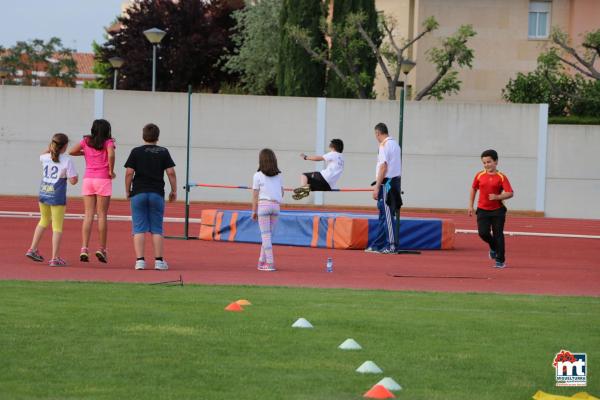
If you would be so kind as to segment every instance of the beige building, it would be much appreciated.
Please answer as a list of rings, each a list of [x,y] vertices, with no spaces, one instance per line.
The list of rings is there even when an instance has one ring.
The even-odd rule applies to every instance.
[[[473,68],[460,71],[459,78],[462,82],[461,92],[445,99],[449,100],[502,102],[501,91],[518,72],[529,72],[535,69],[537,57],[547,44],[551,27],[559,26],[580,44],[583,33],[600,28],[600,0],[376,0],[376,8],[388,15],[393,15],[398,21],[398,38],[409,38],[419,34],[424,19],[433,15],[440,25],[438,29],[419,40],[409,56],[418,63],[408,76],[409,84],[415,93],[431,81],[435,74],[435,69],[426,59],[427,50],[440,44],[443,38],[452,34],[461,24],[471,24],[478,34],[468,42],[475,53]],[[375,87],[378,99],[387,99],[387,84],[379,69]]]

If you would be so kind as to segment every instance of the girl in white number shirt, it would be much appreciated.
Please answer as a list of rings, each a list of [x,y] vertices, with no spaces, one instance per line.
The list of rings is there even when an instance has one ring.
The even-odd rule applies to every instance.
[[[70,156],[65,154],[69,140],[66,134],[58,133],[53,136],[47,151],[39,157],[42,165],[42,180],[40,185],[39,196],[40,220],[35,230],[30,248],[26,253],[27,257],[37,262],[41,262],[45,259],[39,254],[38,245],[46,229],[51,223],[53,232],[52,245],[52,257],[49,262],[49,266],[56,267],[65,266],[67,262],[58,255],[61,241],[66,204],[67,179],[74,186],[78,181],[78,176]]]

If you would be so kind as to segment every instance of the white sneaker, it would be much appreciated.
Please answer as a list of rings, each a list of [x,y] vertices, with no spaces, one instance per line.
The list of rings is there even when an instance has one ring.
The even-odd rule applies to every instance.
[[[135,270],[144,270],[146,268],[146,264],[145,260],[136,260],[135,266]]]
[[[158,270],[168,270],[168,264],[163,260],[155,260],[155,269]]]

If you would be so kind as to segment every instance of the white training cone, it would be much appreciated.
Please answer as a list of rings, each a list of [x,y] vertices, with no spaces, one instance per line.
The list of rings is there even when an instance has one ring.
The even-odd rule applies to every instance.
[[[362,348],[358,342],[351,338],[347,338],[343,343],[338,346],[339,349],[346,350],[361,350]]]
[[[356,372],[366,374],[366,373],[375,374],[383,373],[383,370],[377,366],[374,362],[370,361],[365,361],[361,366],[356,369]]]
[[[402,388],[395,380],[390,377],[385,377],[378,382],[377,385],[381,385],[383,386],[390,391],[400,391]]]
[[[294,328],[313,328],[313,326],[309,321],[304,318],[300,318],[291,326]]]

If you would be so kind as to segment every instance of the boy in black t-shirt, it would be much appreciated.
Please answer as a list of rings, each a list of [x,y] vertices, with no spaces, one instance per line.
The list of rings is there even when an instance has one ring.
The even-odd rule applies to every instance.
[[[142,270],[146,268],[144,256],[145,232],[151,232],[154,249],[156,270],[167,270],[168,266],[163,257],[163,228],[165,184],[164,177],[165,170],[171,187],[168,197],[170,202],[176,201],[176,174],[174,168],[175,164],[166,148],[157,146],[160,130],[155,124],[147,124],[143,129],[144,146],[133,148],[124,166],[126,169],[125,182],[127,198],[129,197],[132,215],[133,241],[137,259],[135,265],[135,270]]]

